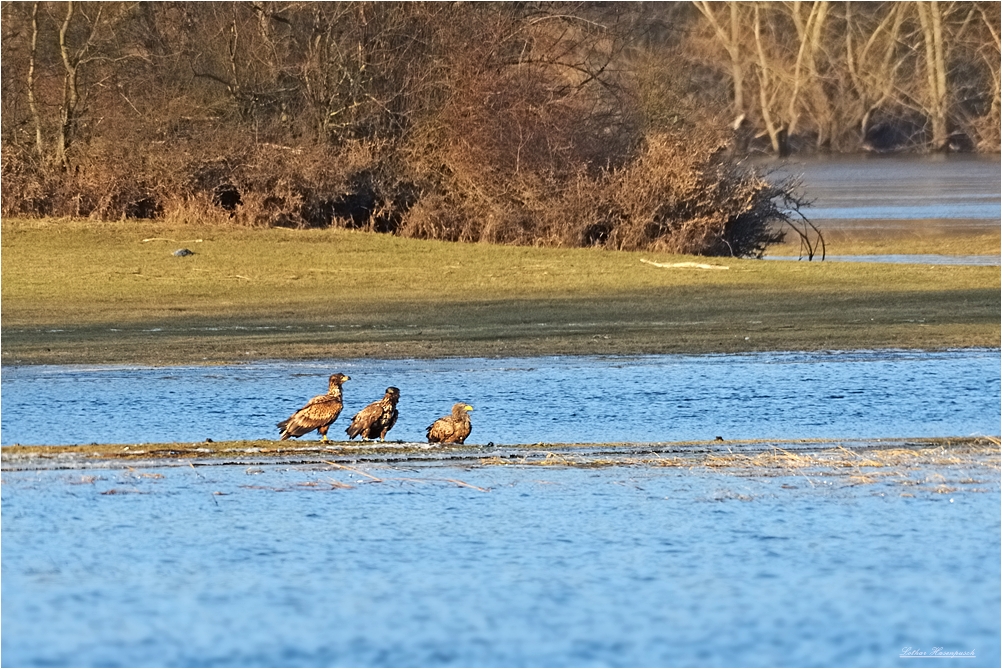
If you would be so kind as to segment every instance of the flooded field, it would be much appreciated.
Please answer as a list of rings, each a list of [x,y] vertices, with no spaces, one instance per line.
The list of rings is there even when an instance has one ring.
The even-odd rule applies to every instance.
[[[5,472],[3,482],[3,664],[12,666],[917,666],[905,651],[964,653],[964,657],[926,661],[920,666],[995,666],[999,665],[1000,507],[998,470],[916,468],[907,487],[890,477],[867,485],[835,472],[770,476],[642,467],[411,466],[357,470],[285,465],[147,468],[122,470]]]
[[[698,355],[278,361],[219,366],[3,366],[2,445],[183,443],[191,446],[277,438],[275,424],[325,389],[331,371],[347,372],[344,412],[329,434],[339,440],[351,416],[393,384],[401,389],[400,420],[380,453],[366,455],[362,446],[281,456],[259,447],[245,459],[232,458],[96,459],[81,450],[75,460],[4,459],[1,663],[16,666],[1000,666],[1000,606],[1000,350],[995,349],[843,351]],[[809,215],[827,229],[896,235],[996,229],[1000,221],[998,156],[923,160],[889,157],[792,161],[779,169],[802,172],[816,205]],[[457,401],[473,404],[471,447],[456,457],[418,447],[427,425]],[[910,256],[891,253],[853,261],[998,264],[998,257]],[[805,440],[802,450],[784,448],[782,441]],[[932,439],[994,434],[987,440]],[[702,441],[698,450],[671,445]]]
[[[803,181],[803,190],[813,205],[806,211],[810,218],[825,229],[854,228],[913,234],[934,229],[953,230],[998,229],[1001,210],[1002,165],[997,155],[958,155],[933,157],[897,155],[893,156],[824,156],[794,159],[779,164],[763,162],[762,167],[773,170],[777,176],[801,176]]]
[[[963,349],[952,351],[876,351],[677,356],[275,362],[213,367],[3,367],[3,445],[192,442],[278,438],[276,425],[313,396],[325,392],[328,374],[340,370],[353,378],[344,385],[345,409],[329,436],[341,440],[352,415],[393,385],[401,388],[400,418],[388,439],[424,442],[424,428],[459,400],[473,404],[471,444],[636,442],[729,439],[838,439],[999,434],[1000,351]]]

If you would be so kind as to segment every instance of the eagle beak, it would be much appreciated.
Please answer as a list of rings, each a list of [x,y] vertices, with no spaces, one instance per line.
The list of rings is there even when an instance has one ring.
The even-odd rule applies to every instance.
[[[465,411],[469,412],[474,410],[472,406],[468,405],[467,404],[464,408]]]

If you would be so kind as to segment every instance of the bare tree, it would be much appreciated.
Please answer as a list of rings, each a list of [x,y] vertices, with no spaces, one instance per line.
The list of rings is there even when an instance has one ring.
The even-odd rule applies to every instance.
[[[753,122],[777,154],[786,151],[788,138],[814,135],[819,148],[838,140],[841,148],[857,148],[873,127],[875,116],[885,125],[896,126],[894,142],[944,149],[959,135],[996,136],[980,118],[991,117],[997,95],[981,107],[978,102],[997,80],[996,20],[997,10],[991,3],[908,2],[904,3],[861,3],[795,2],[753,2],[740,5],[695,3],[707,27],[727,57],[717,61],[718,70],[732,81],[753,71],[756,90]],[[742,22],[725,23],[726,7],[745,16]]]
[[[826,116],[830,106],[826,97],[820,91],[821,77],[817,65],[818,52],[823,48],[822,41],[823,33],[830,5],[826,0],[810,3],[810,9],[805,20],[802,12],[803,2],[796,0],[788,6],[796,29],[799,44],[792,74],[793,83],[789,98],[786,116],[788,120],[787,129],[788,135],[794,135],[804,107],[801,96],[805,88],[810,88],[810,95],[815,101],[814,108],[815,117],[819,123],[819,144],[825,143],[825,129],[820,117]]]
[[[883,106],[896,103],[897,85],[905,58],[897,55],[901,45],[901,30],[905,12],[905,3],[888,3],[886,12],[874,23],[858,20],[853,12],[853,4],[847,1],[844,5],[846,27],[845,36],[846,71],[852,84],[853,98],[858,101],[858,109],[854,114],[854,120],[859,129],[859,138],[865,137],[872,115]]]
[[[728,55],[730,77],[733,88],[733,113],[736,125],[740,124],[746,111],[744,95],[745,63],[742,47],[744,39],[741,27],[741,2],[732,1],[721,3],[713,3],[701,0],[693,3],[713,28],[714,35]],[[715,6],[723,6],[725,11],[717,12]]]
[[[92,59],[87,56],[93,45],[104,8],[99,6],[94,20],[89,22],[82,45],[74,49],[69,43],[68,34],[75,15],[73,0],[67,0],[66,5],[66,14],[58,32],[59,50],[65,71],[62,103],[59,113],[59,122],[55,145],[55,160],[65,167],[70,166],[67,153],[76,135],[80,109],[80,98],[79,83],[81,67]]]
[[[983,129],[981,133],[981,143],[984,148],[995,149],[999,146],[1000,132],[1002,125],[1002,115],[999,110],[1002,105],[1002,81],[1000,81],[1000,63],[1002,59],[1002,42],[1000,42],[1000,28],[999,5],[993,3],[990,7],[979,6],[978,11],[984,31],[988,35],[988,39],[976,41],[976,52],[990,74],[988,95],[990,100],[988,112],[983,116],[984,120],[980,125]]]
[[[32,6],[31,19],[31,35],[27,76],[27,97],[35,131],[35,149],[40,159],[44,157],[44,147],[41,118],[35,96],[35,71],[38,35],[38,2],[34,2]]]

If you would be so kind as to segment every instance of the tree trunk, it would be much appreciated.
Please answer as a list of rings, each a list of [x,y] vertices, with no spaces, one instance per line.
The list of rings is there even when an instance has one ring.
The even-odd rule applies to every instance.
[[[782,157],[789,155],[788,133],[785,125],[778,124],[774,121],[771,110],[771,101],[769,96],[770,80],[770,70],[761,38],[761,24],[759,6],[756,2],[754,13],[754,20],[753,25],[755,41],[759,60],[759,94],[762,116],[773,152]]]
[[[802,86],[818,86],[817,68],[815,61],[815,53],[820,46],[821,32],[828,10],[828,1],[814,2],[805,23],[800,14],[800,1],[793,3],[792,14],[800,42],[794,67],[792,92],[789,99],[787,114],[788,123],[787,128],[789,134],[794,134],[800,114],[800,93]]]
[[[992,45],[995,49],[988,49],[983,57],[992,75],[991,80],[992,87],[990,108],[987,117],[989,121],[988,126],[994,129],[988,137],[982,136],[980,144],[985,145],[990,141],[993,145],[998,146],[999,129],[1002,124],[1002,68],[1000,68],[1000,56],[1002,56],[1002,36],[986,13],[983,7],[979,7],[979,12],[986,27],[992,39]]]
[[[39,2],[35,2],[32,6],[31,21],[31,38],[29,56],[29,63],[27,75],[27,94],[29,106],[35,128],[35,140],[36,152],[40,158],[44,158],[44,147],[41,120],[36,103],[34,92],[34,75],[36,60],[38,29],[37,14]]]
[[[932,130],[931,147],[936,151],[948,150],[946,77],[945,62],[942,35],[942,16],[936,0],[930,2],[916,2],[916,7],[922,28],[925,46],[928,105],[928,109]]]
[[[71,53],[67,40],[67,34],[74,15],[74,2],[70,0],[67,3],[67,12],[59,32],[59,42],[60,54],[65,71],[64,82],[63,99],[60,110],[60,121],[56,139],[55,160],[65,168],[69,168],[69,159],[68,152],[76,137],[77,127],[79,119],[79,108],[80,99],[78,81],[81,64],[90,61],[85,57],[92,44],[104,10],[103,3],[98,3],[98,8],[92,22],[86,39],[83,44],[75,53]]]
[[[60,110],[60,119],[56,143],[55,157],[57,162],[65,167],[69,167],[67,152],[72,142],[75,124],[76,108],[78,100],[77,79],[77,63],[71,58],[66,40],[66,34],[74,13],[73,0],[68,0],[67,5],[67,12],[59,32],[59,40],[60,52],[65,70],[63,100]]]
[[[743,116],[745,108],[743,88],[743,67],[739,50],[740,38],[740,32],[737,2],[730,2],[731,30],[731,43],[733,47],[733,53],[731,53],[732,74],[734,94],[734,113],[735,119]]]
[[[717,19],[712,8],[714,3],[704,1],[693,3],[710,24],[718,40],[727,52],[730,62],[733,90],[733,112],[736,126],[740,124],[745,114],[744,87],[744,71],[741,56],[740,45],[741,37],[738,2],[728,2],[730,21],[729,31],[725,29]]]

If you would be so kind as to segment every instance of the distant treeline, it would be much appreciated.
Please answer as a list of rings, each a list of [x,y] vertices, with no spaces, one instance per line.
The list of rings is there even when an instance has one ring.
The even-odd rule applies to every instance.
[[[899,150],[1000,150],[999,3],[748,2],[744,3],[6,2],[2,4],[2,211],[8,215],[216,219],[263,225],[346,226],[427,238],[527,244],[590,245],[753,256],[777,239],[772,223],[786,221],[799,202],[790,183],[771,187],[739,161],[748,152]]]

